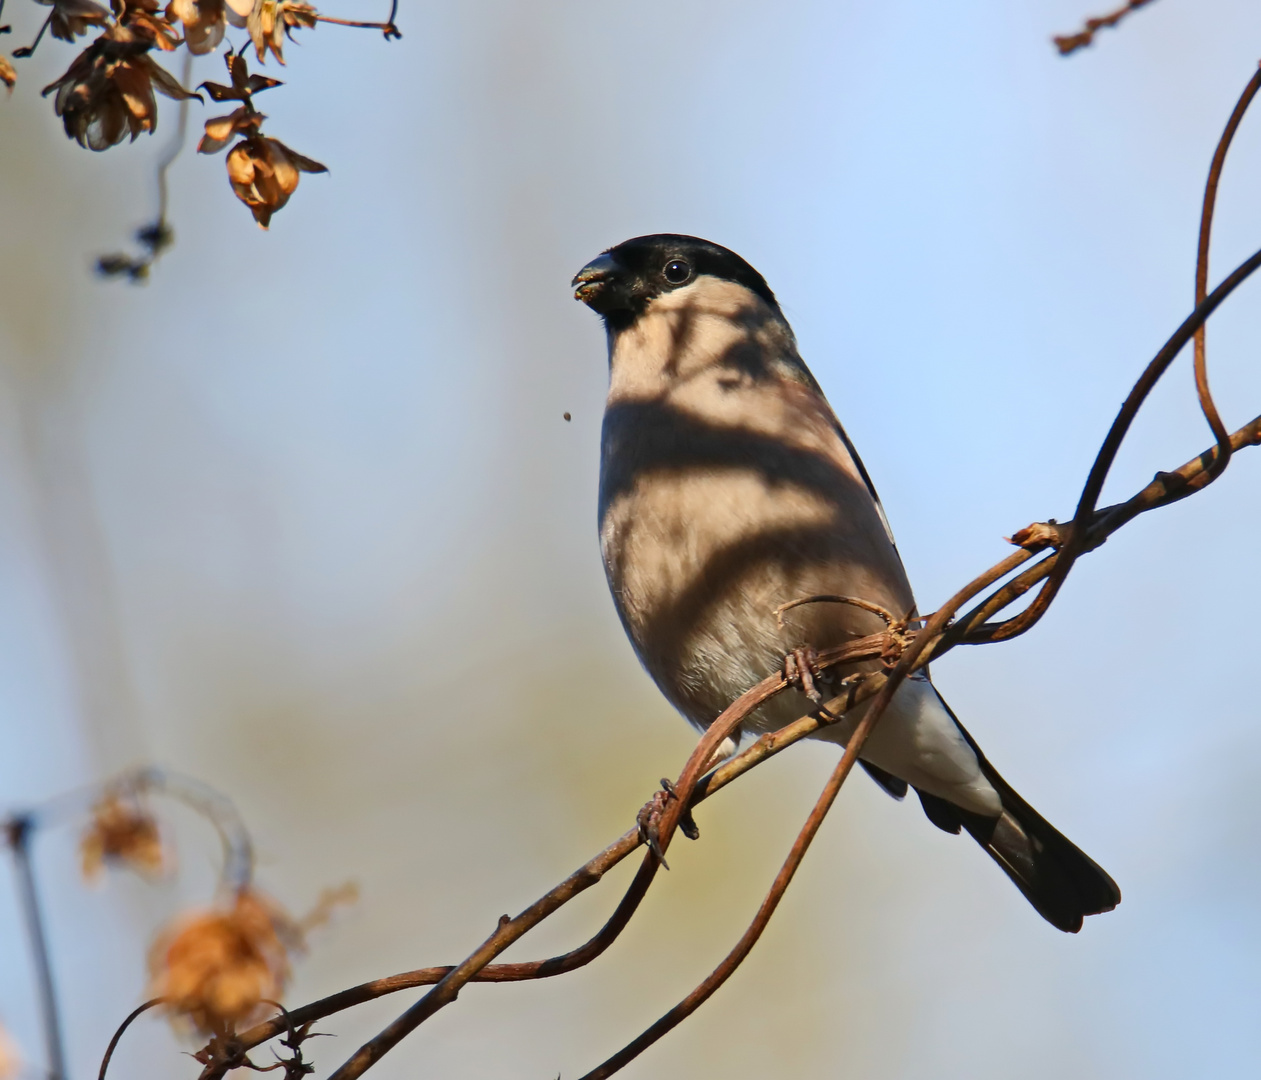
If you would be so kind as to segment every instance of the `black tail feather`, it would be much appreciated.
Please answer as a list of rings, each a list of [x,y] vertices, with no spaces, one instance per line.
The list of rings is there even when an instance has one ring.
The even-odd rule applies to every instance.
[[[1002,868],[1038,912],[1061,931],[1075,933],[1081,929],[1084,916],[1112,911],[1119,903],[1122,896],[1116,883],[1102,868],[1040,816],[991,766],[961,724],[960,729],[973,747],[984,775],[1000,796],[1004,812],[996,819],[968,811],[936,796],[918,791],[927,817],[940,828],[954,834],[965,828]]]

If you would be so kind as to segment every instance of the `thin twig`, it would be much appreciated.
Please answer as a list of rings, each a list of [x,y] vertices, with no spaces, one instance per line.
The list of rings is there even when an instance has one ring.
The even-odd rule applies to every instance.
[[[1151,2],[1151,0],[1130,0],[1120,8],[1106,15],[1087,19],[1082,30],[1072,35],[1062,35],[1053,37],[1053,42],[1062,56],[1066,56],[1093,43],[1096,32],[1101,29],[1115,27],[1129,14]]]
[[[48,1063],[48,1080],[65,1080],[67,1074],[59,1010],[46,935],[30,852],[30,840],[35,827],[34,819],[26,815],[14,815],[4,825],[7,842],[12,852],[17,873],[19,898],[34,963]]]
[[[1212,160],[1206,184],[1198,243],[1195,288],[1195,302],[1197,306],[1203,302],[1207,293],[1211,233],[1218,186],[1228,149],[1247,109],[1261,87],[1261,68],[1259,68],[1243,91],[1225,127]],[[1194,371],[1197,394],[1202,411],[1218,443],[1219,454],[1205,482],[1212,483],[1224,470],[1229,462],[1231,451],[1228,431],[1218,412],[1209,387],[1206,358],[1206,329],[1202,324],[1194,335]]]
[[[781,630],[784,626],[783,614],[798,607],[818,603],[833,603],[854,606],[879,616],[889,627],[900,621],[893,614],[879,604],[857,597],[835,594],[817,594],[798,598],[778,606],[772,611]]]
[[[934,660],[958,644],[984,643],[984,621],[1011,604],[1049,573],[1045,559],[986,598],[978,606],[947,628],[948,620],[962,603],[999,581],[1033,557],[1033,551],[1020,550],[977,577],[949,604],[943,606],[941,639],[932,650]],[[1198,490],[1217,450],[1214,446],[1172,472],[1164,472],[1128,501],[1099,511],[1094,546],[1141,513],[1167,505]],[[488,964],[467,981],[510,982],[549,977],[577,969],[600,955],[630,919],[639,891],[632,888],[600,932],[578,949],[546,960],[509,964]],[[812,714],[758,738],[750,747],[725,762],[697,783],[688,807],[694,807],[764,761],[827,725],[822,717]],[[438,983],[456,969],[451,964],[415,970],[368,982],[290,1011],[294,1024],[310,1022],[392,993]],[[642,844],[637,829],[631,829],[542,899],[572,897],[584,890],[573,886],[591,877],[591,884]],[[821,669],[881,656],[887,645],[887,634],[877,634],[819,654],[818,664]],[[871,698],[885,684],[883,674],[865,675],[863,686],[828,703],[828,709],[847,713]],[[279,1018],[256,1025],[238,1037],[247,1050],[286,1031]],[[1234,450],[1261,444],[1261,415],[1231,436]],[[757,703],[786,685],[778,672],[750,691]],[[754,706],[733,712],[738,722]],[[202,1076],[222,1075],[211,1068]]]
[[[157,221],[159,228],[166,230],[168,215],[168,193],[167,172],[182,151],[185,144],[190,98],[181,98],[178,104],[178,111],[176,132],[158,163],[157,170],[157,178],[159,197]],[[194,55],[190,52],[186,52],[181,73],[181,86],[187,88],[191,84]]]
[[[30,46],[22,47],[13,50],[11,55],[16,59],[23,59],[31,57],[40,43],[52,20],[54,11],[50,11],[40,28],[34,40]]]
[[[102,1060],[98,1075],[98,1080],[105,1080],[107,1071],[113,1055],[121,1038],[132,1022],[149,1009],[165,1003],[169,1000],[163,997],[159,997],[150,1000],[139,1006],[130,1013],[115,1032],[109,1043]]]
[[[401,39],[402,35],[395,24],[398,8],[398,0],[392,0],[390,13],[386,21],[381,22],[346,20],[318,14],[314,16],[316,21],[356,28],[379,29],[387,41],[394,39]]]
[[[142,253],[137,256],[119,252],[97,257],[96,272],[105,277],[125,277],[134,284],[146,281],[153,265],[174,242],[174,234],[168,220],[169,205],[167,172],[182,150],[185,142],[190,98],[183,98],[179,101],[176,132],[157,163],[158,212],[154,221],[139,228],[134,235],[142,248]],[[191,52],[185,52],[180,83],[186,87],[190,84],[194,57]]]
[[[1232,292],[1261,266],[1261,251],[1258,251],[1228,276],[1188,317],[1157,354],[1135,384],[1114,421],[1095,460],[1079,500],[1067,541],[1052,564],[1052,571],[1033,602],[1023,612],[994,629],[990,641],[1004,640],[1022,634],[1036,624],[1045,613],[1078,557],[1086,550],[1087,534],[1105,480],[1131,424],[1155,385],[1196,331]]]
[[[763,933],[858,756],[858,751],[870,728],[871,713],[862,723],[868,726],[866,731],[856,731],[798,835],[754,919],[735,946],[707,978],[674,1007],[634,1040],[596,1068],[585,1074],[580,1080],[603,1080],[619,1070],[692,1014],[730,977],[748,955]]]

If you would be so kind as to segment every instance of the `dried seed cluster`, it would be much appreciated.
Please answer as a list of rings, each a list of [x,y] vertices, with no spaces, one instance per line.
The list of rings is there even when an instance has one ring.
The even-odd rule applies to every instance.
[[[242,103],[232,113],[206,121],[205,132],[197,148],[199,153],[212,154],[222,150],[235,136],[241,138],[227,155],[227,170],[233,191],[250,209],[259,225],[267,229],[273,213],[284,206],[297,186],[301,172],[320,173],[328,171],[325,166],[292,150],[278,140],[261,134],[261,126],[266,117],[255,108],[252,99],[254,94],[282,84],[277,80],[256,74],[250,76],[244,56],[228,53],[225,58],[232,83],[228,85],[207,82],[202,85],[215,102],[238,101]]]
[[[227,906],[187,915],[158,936],[150,952],[151,997],[165,998],[172,1015],[190,1023],[203,1035],[228,1034],[241,1026],[261,1019],[275,1008],[267,1003],[280,1000],[290,975],[290,953],[303,947],[301,928],[273,900],[253,888],[242,889]]]
[[[130,869],[151,878],[174,867],[174,853],[151,805],[158,794],[179,801],[214,827],[225,847],[217,902],[204,908],[184,911],[157,934],[147,956],[151,992],[177,1026],[214,1038],[232,1040],[239,1027],[275,1013],[291,973],[292,962],[305,948],[308,934],[329,921],[334,911],[357,900],[357,888],[351,883],[324,890],[311,912],[297,919],[253,884],[251,841],[234,807],[222,796],[195,780],[154,769],[140,769],[115,778],[95,792],[78,842],[84,878],[95,882],[106,868]],[[29,869],[30,836],[64,818],[83,814],[80,797],[62,797],[39,809],[0,818],[0,844]],[[9,1080],[19,1074],[20,1056],[0,1024],[0,1080]],[[294,1052],[284,1075],[299,1078],[308,1070],[293,1039],[287,1045]]]
[[[402,36],[393,22],[398,0],[386,22],[361,22],[328,17],[303,0],[171,0],[162,8],[158,0],[68,0],[34,0],[49,10],[32,44],[12,51],[12,59],[29,58],[45,34],[66,42],[92,37],[63,75],[44,88],[68,137],[86,148],[99,152],[157,129],[159,95],[181,102],[204,101],[202,95],[184,86],[156,57],[185,48],[190,56],[206,55],[224,46],[229,27],[245,31],[238,48],[225,51],[231,85],[202,84],[213,100],[240,102],[231,115],[210,119],[198,150],[213,154],[236,140],[224,159],[230,187],[261,227],[268,228],[272,215],[289,201],[303,172],[327,172],[326,167],[260,131],[265,117],[254,108],[252,95],[281,84],[276,80],[248,73],[242,53],[247,35],[260,64],[270,55],[284,65],[283,45],[298,29],[313,29],[319,21],[380,30],[387,40]],[[137,236],[146,252],[140,259],[124,255],[107,256],[97,263],[103,273],[141,279],[171,238],[163,204],[156,221]],[[0,53],[0,81],[12,92],[18,73],[10,57]],[[146,237],[162,236],[164,243],[149,243]],[[12,28],[0,24],[0,34]]]

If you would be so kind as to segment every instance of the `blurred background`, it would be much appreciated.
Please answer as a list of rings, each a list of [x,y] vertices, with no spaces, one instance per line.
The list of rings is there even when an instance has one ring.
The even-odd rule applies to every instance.
[[[295,1005],[365,979],[463,957],[492,930],[627,827],[661,775],[675,775],[694,739],[638,668],[606,594],[595,535],[595,481],[606,364],[599,320],[571,299],[568,278],[598,251],[638,233],[688,231],[735,248],[766,275],[880,490],[925,610],[1009,551],[1001,538],[1037,518],[1068,517],[1096,446],[1136,374],[1191,307],[1198,208],[1214,143],[1261,51],[1261,10],[1250,0],[1161,0],[1067,60],[1048,41],[1111,5],[1084,0],[597,4],[473,0],[401,7],[402,42],[331,26],[301,32],[267,101],[268,132],[331,167],[302,185],[264,234],[230,193],[221,162],[186,151],[171,171],[175,245],[142,288],[93,279],[89,266],[154,213],[152,167],[175,125],[176,105],[162,100],[158,135],[98,156],[69,143],[39,90],[70,63],[72,48],[47,40],[0,112],[0,805],[15,808],[148,761],[195,775],[231,796],[255,832],[261,886],[299,913],[327,886],[357,880],[362,901],[313,940],[285,1000]],[[1210,491],[1135,523],[1083,563],[1040,628],[1013,643],[952,654],[935,679],[1003,774],[1120,882],[1125,902],[1071,938],[1046,926],[972,842],[946,836],[859,776],[847,787],[760,947],[710,1004],[626,1070],[626,1076],[965,1078],[1235,1075],[1254,1069],[1261,947],[1257,702],[1261,451],[1246,451]],[[475,987],[385,1059],[374,1077],[574,1077],[622,1045],[707,974],[750,918],[836,754],[811,745],[780,757],[702,809],[700,844],[681,842],[637,922],[593,969],[537,985]],[[210,897],[218,857],[212,835],[176,811],[182,872],[157,888],[116,873],[94,890],[79,883],[74,829],[39,834],[36,849],[75,1080],[92,1075],[114,1026],[144,994],[146,944],[161,921]],[[1208,445],[1184,357],[1133,431],[1106,495],[1119,499]],[[1209,327],[1213,388],[1232,429],[1261,411],[1261,314],[1251,282]],[[1261,117],[1249,116],[1231,152],[1218,205],[1214,281],[1261,244]],[[36,1067],[43,1053],[8,865],[0,869],[0,1017]],[[311,1050],[323,1076],[414,998],[406,993],[328,1020]],[[524,960],[575,944],[603,920],[626,876],[620,873],[508,955]],[[114,1068],[138,1079],[196,1074],[163,1021],[130,1032]],[[12,2],[10,48],[33,35],[38,10]],[[223,78],[218,56],[199,60],[193,81]],[[385,13],[346,4],[327,13],[364,19]]]

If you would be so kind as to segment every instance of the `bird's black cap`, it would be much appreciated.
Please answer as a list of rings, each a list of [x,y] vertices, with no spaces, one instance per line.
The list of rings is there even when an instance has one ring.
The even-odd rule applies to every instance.
[[[606,251],[586,265],[574,278],[575,296],[603,316],[607,325],[616,330],[631,325],[651,300],[671,290],[685,286],[703,274],[741,284],[759,296],[778,312],[776,299],[761,274],[733,251],[703,239],[679,234],[655,234],[633,238]]]

